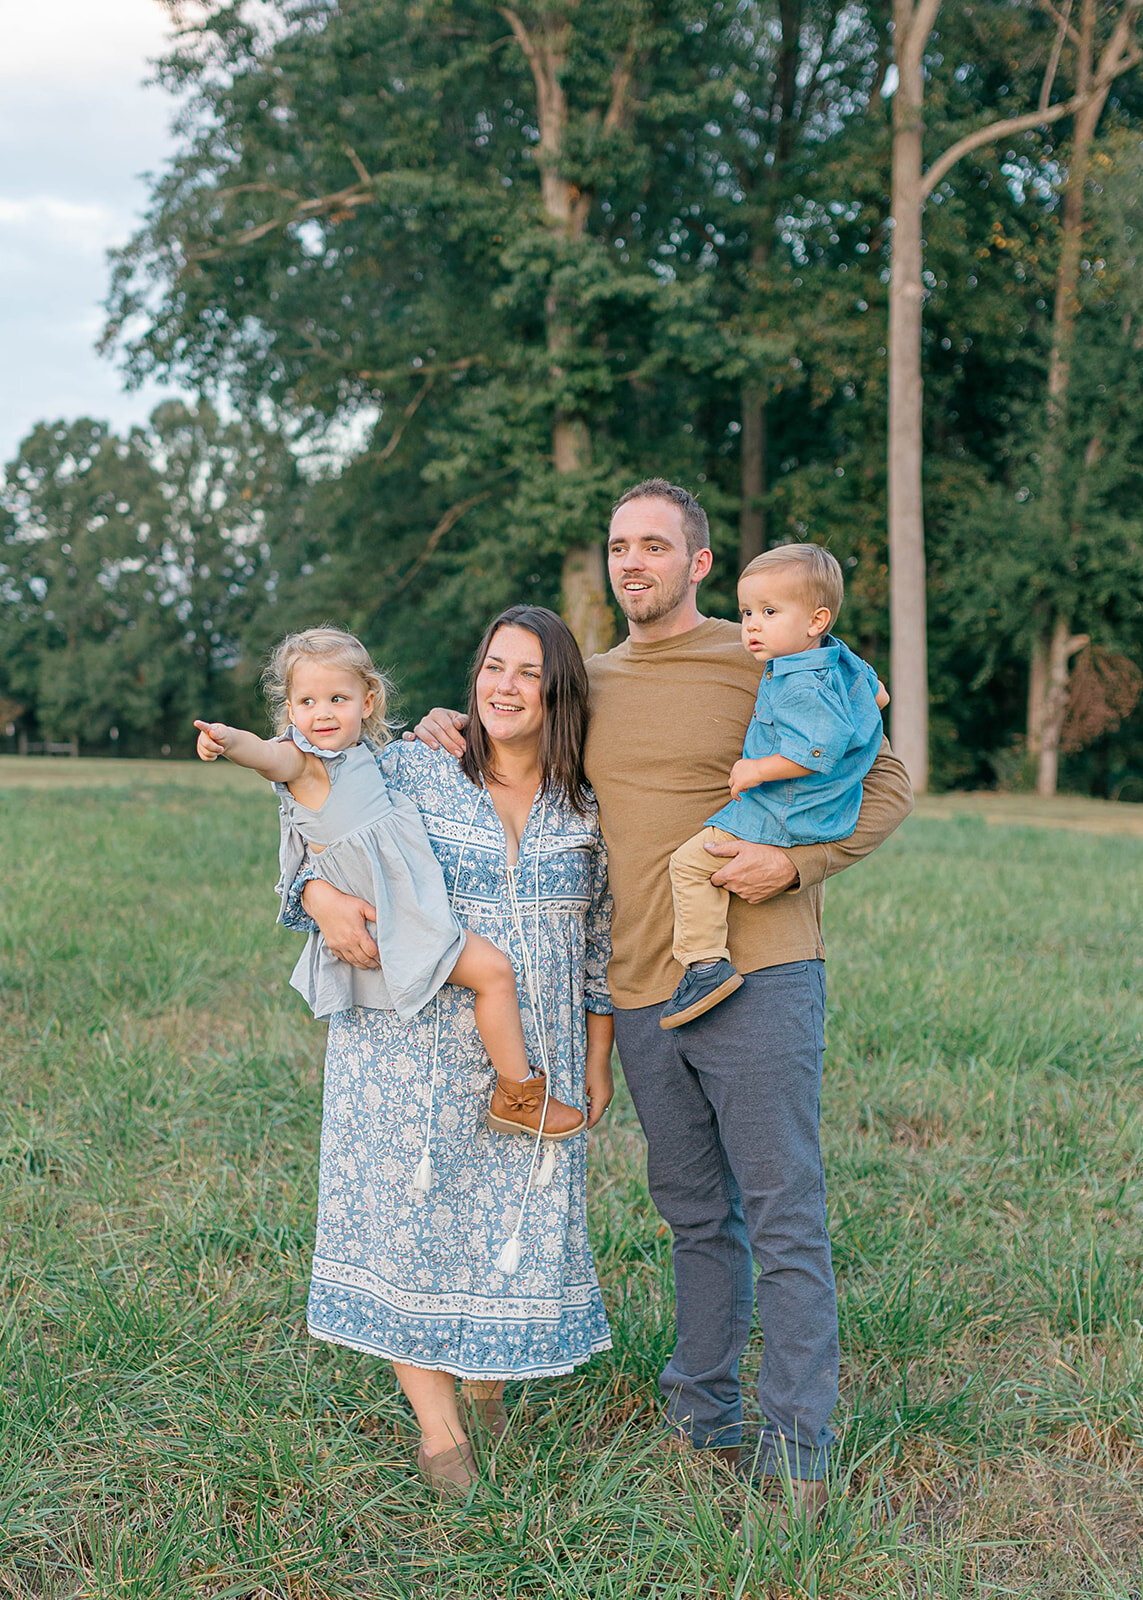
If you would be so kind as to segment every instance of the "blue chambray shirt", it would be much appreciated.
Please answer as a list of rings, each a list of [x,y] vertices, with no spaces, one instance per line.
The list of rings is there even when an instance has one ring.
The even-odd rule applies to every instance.
[[[706,820],[742,840],[784,846],[828,842],[849,837],[856,825],[862,797],[862,781],[880,749],[884,726],[876,703],[877,675],[841,641],[829,634],[818,648],[772,659],[766,665],[744,743],[743,757],[754,759],[777,754],[809,769],[811,775],[757,785]]]

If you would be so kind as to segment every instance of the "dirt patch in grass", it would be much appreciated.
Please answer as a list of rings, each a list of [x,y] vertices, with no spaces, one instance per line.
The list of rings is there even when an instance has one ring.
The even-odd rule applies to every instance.
[[[916,814],[923,818],[978,817],[990,825],[1060,829],[1104,835],[1143,838],[1143,804],[1114,802],[1075,796],[1061,796],[1045,799],[1030,795],[982,791],[923,796],[918,800]]]

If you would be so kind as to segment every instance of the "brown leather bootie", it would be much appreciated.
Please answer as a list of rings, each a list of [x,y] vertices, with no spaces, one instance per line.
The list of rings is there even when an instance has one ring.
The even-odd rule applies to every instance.
[[[498,1075],[487,1117],[487,1125],[495,1131],[506,1134],[536,1135],[541,1132],[541,1117],[543,1118],[542,1137],[555,1143],[572,1137],[586,1128],[586,1118],[581,1112],[553,1097],[549,1097],[545,1110],[544,1101],[546,1079],[543,1072],[537,1071],[521,1082]]]

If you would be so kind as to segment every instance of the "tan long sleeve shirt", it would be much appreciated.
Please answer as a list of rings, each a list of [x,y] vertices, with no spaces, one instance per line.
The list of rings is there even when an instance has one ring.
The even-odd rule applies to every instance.
[[[740,756],[763,666],[744,651],[736,623],[707,618],[688,633],[650,643],[625,642],[587,662],[591,693],[591,719],[586,748],[586,771],[597,797],[609,858],[609,880],[614,900],[613,953],[607,976],[614,1004],[625,1009],[661,1003],[671,996],[682,972],[671,956],[673,912],[668,870],[669,855],[727,801],[729,770]],[[912,798],[907,776],[886,742],[864,781],[861,812],[855,832],[842,842],[795,847],[788,852],[799,873],[799,887],[755,906],[731,895],[728,940],[734,965],[743,972],[824,955],[821,920],[824,879],[870,853],[910,814]]]

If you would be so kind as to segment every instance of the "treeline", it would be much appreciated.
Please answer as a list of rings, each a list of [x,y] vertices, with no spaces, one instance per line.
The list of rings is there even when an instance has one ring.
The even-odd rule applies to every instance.
[[[491,611],[522,596],[562,607],[589,649],[615,636],[599,555],[610,502],[635,479],[660,473],[698,489],[713,521],[716,562],[706,607],[730,615],[739,564],[772,542],[826,541],[846,566],[849,591],[840,631],[887,676],[886,409],[894,6],[801,0],[687,6],[660,0],[551,0],[544,7],[437,0],[279,0],[255,9],[217,5],[188,25],[160,73],[184,101],[179,152],[155,182],[145,225],[115,261],[106,342],[132,376],[168,379],[202,400],[164,407],[125,439],[90,421],[41,426],[9,467],[0,512],[0,720],[92,750],[185,751],[191,715],[255,716],[261,652],[285,627],[330,617],[359,631],[398,678],[410,709],[461,694],[468,653]],[[1143,720],[1136,706],[1143,648],[1143,81],[1134,69],[1104,88],[1094,130],[1070,115],[969,152],[936,184],[925,209],[925,500],[934,781],[943,785],[1018,781],[1051,713],[1061,724],[1068,786],[1143,800]],[[1077,96],[1122,8],[1099,1],[997,0],[939,8],[925,54],[925,134],[940,151],[982,124]]]

